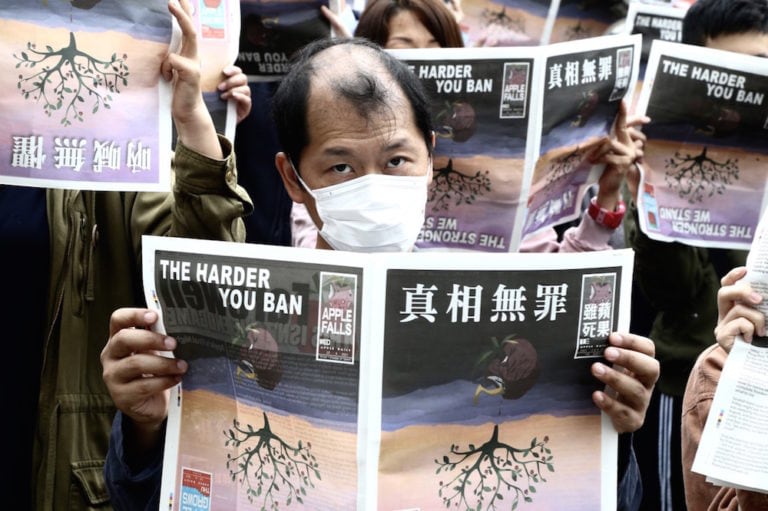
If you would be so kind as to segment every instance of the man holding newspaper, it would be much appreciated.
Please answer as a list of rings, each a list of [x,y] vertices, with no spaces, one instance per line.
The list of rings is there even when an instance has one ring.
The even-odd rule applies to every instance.
[[[283,152],[277,154],[275,163],[293,200],[306,203],[329,247],[362,251],[371,246],[384,250],[411,251],[423,221],[426,193],[431,174],[434,138],[426,99],[415,75],[400,61],[365,40],[326,40],[314,42],[302,50],[276,93],[274,107]],[[188,368],[186,361],[156,355],[174,349],[177,341],[151,331],[157,314],[143,309],[121,309],[112,314],[109,340],[102,353],[105,381],[120,412],[115,421],[106,472],[114,505],[122,509],[156,508],[159,497],[162,451],[170,388],[179,382]],[[609,416],[617,432],[632,432],[641,425],[658,372],[653,343],[645,337],[613,333],[604,357],[615,365],[592,364],[592,374],[609,388],[593,393],[594,404]]]

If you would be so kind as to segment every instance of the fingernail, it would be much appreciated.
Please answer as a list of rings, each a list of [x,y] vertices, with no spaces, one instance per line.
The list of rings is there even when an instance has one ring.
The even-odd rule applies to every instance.
[[[593,366],[593,370],[595,374],[602,376],[606,373],[606,368],[603,364],[599,363],[595,363]]]
[[[604,403],[605,399],[604,393],[603,395],[602,392],[597,392],[594,394],[594,398],[596,402],[600,404]]]
[[[750,298],[753,303],[758,303],[762,301],[762,295],[756,292],[752,292],[750,295]]]
[[[171,337],[166,337],[163,342],[166,349],[170,351],[171,350],[175,349],[176,345],[176,340]]]
[[[622,335],[618,333],[612,333],[610,337],[611,344],[617,346],[621,346],[623,343],[624,339]]]
[[[176,364],[178,369],[181,371],[186,372],[188,368],[188,364],[183,360],[177,360]]]
[[[616,348],[610,347],[609,347],[605,349],[604,355],[606,359],[612,362],[616,361],[619,357],[619,352]]]
[[[155,322],[157,318],[157,316],[156,312],[152,311],[146,311],[144,315],[144,319],[146,323],[151,324]]]

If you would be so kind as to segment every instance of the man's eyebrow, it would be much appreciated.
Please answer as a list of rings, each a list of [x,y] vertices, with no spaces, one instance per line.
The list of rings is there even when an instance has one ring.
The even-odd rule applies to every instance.
[[[410,150],[416,147],[413,143],[410,137],[399,137],[401,138],[392,139],[387,145],[383,147],[383,151],[393,151],[405,149]],[[322,154],[329,156],[335,156],[342,157],[349,156],[355,153],[355,151],[349,148],[342,146],[331,146],[323,149]]]
[[[353,153],[350,149],[343,147],[327,147],[322,150],[324,155],[333,156],[347,156]]]
[[[413,149],[414,145],[410,137],[403,137],[392,140],[383,148],[387,151],[402,149]]]

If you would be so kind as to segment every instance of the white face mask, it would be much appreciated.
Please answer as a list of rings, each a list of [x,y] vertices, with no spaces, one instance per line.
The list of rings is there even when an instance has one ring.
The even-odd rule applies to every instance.
[[[432,170],[431,161],[426,174],[421,176],[396,176],[380,174],[370,174],[341,183],[314,190],[310,190],[295,170],[298,180],[314,199],[317,212],[323,224],[320,234],[333,249],[360,252],[404,252],[412,249],[424,222],[428,180]]]

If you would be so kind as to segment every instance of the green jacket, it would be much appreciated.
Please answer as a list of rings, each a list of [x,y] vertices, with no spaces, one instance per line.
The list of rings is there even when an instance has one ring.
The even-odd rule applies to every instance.
[[[107,341],[110,315],[117,307],[144,306],[140,262],[142,234],[148,234],[236,241],[244,241],[245,233],[242,217],[252,211],[252,205],[246,192],[237,185],[237,170],[229,141],[221,138],[222,149],[227,158],[224,162],[204,157],[178,144],[175,152],[173,193],[103,192],[51,189],[47,191],[47,212],[51,242],[51,274],[39,404],[33,459],[32,483],[36,510],[77,510],[110,509],[103,473],[114,407],[102,378],[100,354]]]
[[[717,297],[721,277],[732,268],[745,264],[747,251],[735,250],[711,249],[691,246],[676,242],[663,242],[650,239],[639,228],[637,207],[632,201],[628,201],[629,206],[624,221],[625,241],[635,252],[634,275],[633,280],[647,300],[655,315],[649,336],[656,344],[656,357],[659,361],[661,370],[657,388],[666,395],[683,396],[688,376],[699,354],[715,342],[714,329],[718,320]]]

